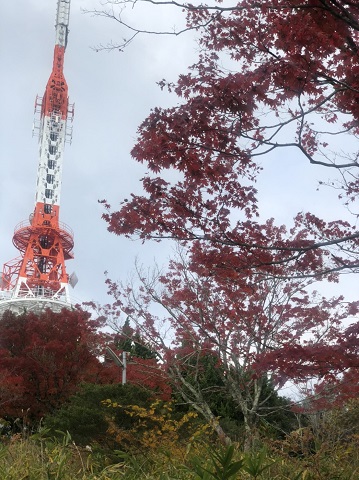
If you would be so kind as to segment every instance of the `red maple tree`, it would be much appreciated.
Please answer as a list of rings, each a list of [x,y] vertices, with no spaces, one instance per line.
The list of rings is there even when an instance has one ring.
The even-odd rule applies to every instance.
[[[108,280],[109,291],[114,297],[114,303],[106,307],[106,316],[113,319],[112,325],[116,329],[118,319],[124,314],[133,321],[143,340],[158,356],[174,389],[208,421],[216,425],[215,418],[206,399],[207,394],[220,386],[203,383],[203,358],[210,355],[217,358],[217,368],[227,393],[243,416],[246,438],[250,439],[262,416],[270,419],[271,408],[267,406],[271,395],[289,379],[298,384],[310,378],[316,378],[319,384],[332,387],[337,374],[350,369],[349,356],[353,361],[358,348],[352,334],[348,337],[349,330],[343,330],[341,323],[357,313],[359,304],[345,302],[343,297],[327,299],[313,289],[318,285],[312,280],[280,280],[269,277],[264,281],[256,282],[256,275],[247,276],[240,282],[224,281],[213,276],[200,275],[190,269],[183,254],[171,262],[168,271],[149,277],[138,269],[139,286],[119,285]],[[217,423],[217,431],[222,437],[224,433]],[[268,381],[275,388],[267,391]],[[342,352],[335,357],[335,350]],[[350,332],[358,327],[352,325]]]
[[[166,3],[183,9],[188,29],[200,32],[198,61],[173,84],[162,80],[159,85],[173,92],[181,99],[177,106],[170,108],[155,108],[139,128],[137,142],[131,153],[135,160],[145,164],[148,172],[142,179],[143,193],[122,202],[118,212],[103,200],[106,210],[104,217],[112,233],[149,240],[176,239],[188,250],[189,259],[188,271],[210,287],[209,302],[217,302],[223,325],[235,324],[236,319],[243,318],[243,306],[252,305],[251,316],[244,317],[252,334],[259,328],[262,333],[271,331],[272,320],[257,313],[258,292],[274,291],[272,286],[287,280],[287,287],[310,278],[336,281],[340,271],[358,271],[359,236],[355,214],[352,222],[339,219],[324,220],[309,212],[294,212],[291,226],[277,225],[274,219],[262,219],[256,181],[261,171],[260,161],[282,154],[301,156],[303,161],[337,171],[340,179],[334,186],[340,188],[340,197],[353,207],[359,190],[357,138],[359,131],[359,5],[345,0],[262,0],[255,2],[242,0],[229,7],[220,1],[197,5],[172,1]],[[354,360],[358,340],[335,324],[357,310],[340,306],[341,300],[320,300],[316,307],[310,308],[306,294],[302,293],[297,299],[292,299],[283,330],[277,332],[273,353],[261,351],[261,342],[253,366],[257,364],[283,378],[317,376],[325,382],[331,380],[343,384],[343,378],[351,380],[354,387],[358,382]],[[195,309],[197,327],[181,329],[183,311],[176,315],[176,331],[191,338],[202,328],[204,338],[212,342],[219,330],[218,319],[201,326],[198,322],[204,307],[194,293],[184,287],[176,274],[170,272],[164,283],[170,290],[169,297],[156,296],[171,309],[185,308],[185,319]],[[331,326],[323,337],[316,337],[315,324],[324,327],[328,321]],[[160,0],[138,0],[136,6],[146,3],[162,5]],[[233,356],[241,341],[231,336]],[[154,320],[149,317],[148,327],[156,334]],[[129,0],[110,2],[123,5],[134,3]],[[144,318],[147,309],[133,309]],[[304,332],[310,333],[312,338],[302,338]],[[135,35],[142,32],[131,27]],[[177,174],[172,177],[166,174],[173,171]],[[246,352],[251,358],[253,349]]]
[[[2,380],[1,389],[0,416],[39,418],[62,405],[79,387],[82,382],[113,382],[118,378],[118,374],[106,368],[98,359],[102,349],[102,340],[98,330],[99,324],[90,319],[90,315],[80,310],[64,310],[60,313],[55,313],[49,310],[39,315],[30,313],[17,316],[9,311],[5,312],[0,321],[0,373]]]
[[[358,133],[359,109],[358,50],[359,8],[354,2],[311,0],[263,0],[254,3],[242,0],[231,6],[224,6],[221,1],[198,5],[174,2],[165,3],[181,7],[186,14],[187,28],[199,31],[200,52],[198,61],[174,83],[160,82],[161,86],[175,92],[181,100],[178,106],[164,109],[156,107],[139,128],[139,137],[131,153],[136,160],[145,164],[149,172],[142,179],[144,195],[132,195],[130,201],[124,201],[119,211],[113,211],[107,203],[108,211],[104,216],[112,233],[149,239],[176,238],[191,245],[194,263],[210,272],[235,276],[237,272],[263,269],[277,276],[284,275],[280,267],[286,262],[294,275],[305,276],[334,273],[349,268],[358,268],[358,234],[354,216],[352,224],[339,220],[325,221],[308,212],[296,214],[291,229],[275,224],[273,220],[258,221],[259,208],[255,181],[261,169],[259,162],[268,155],[298,152],[305,161],[340,171],[341,196],[347,196],[349,201],[355,199],[358,188],[356,137]],[[175,169],[178,181],[165,180],[163,172]],[[136,6],[146,3],[162,5],[162,2],[142,0]],[[129,0],[113,2],[121,5],[132,4]],[[340,149],[335,146],[340,137]],[[111,12],[101,12],[110,17]]]
[[[292,342],[286,342],[279,348],[274,351],[267,352],[260,358],[256,367],[260,372],[261,366],[265,372],[269,369],[284,380],[294,380],[298,385],[302,381],[313,382],[310,386],[303,389],[306,396],[305,407],[314,410],[327,409],[335,405],[341,405],[351,398],[357,398],[359,391],[359,345],[358,338],[359,324],[356,322],[347,327],[338,329],[334,336],[321,336],[316,340],[311,335],[304,344],[298,341],[295,337]],[[355,315],[358,311],[358,301],[348,307]]]

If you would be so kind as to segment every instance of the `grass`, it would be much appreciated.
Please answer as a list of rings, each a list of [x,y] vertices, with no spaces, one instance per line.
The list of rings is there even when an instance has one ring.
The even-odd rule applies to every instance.
[[[358,445],[342,445],[334,450],[322,445],[318,451],[301,455],[294,452],[285,452],[281,445],[263,447],[259,450],[243,454],[238,447],[233,446],[226,448],[201,444],[192,452],[188,451],[186,457],[181,459],[177,456],[159,449],[155,452],[139,453],[135,455],[128,455],[121,452],[104,452],[94,445],[92,449],[77,446],[72,440],[69,434],[63,434],[61,441],[45,437],[47,432],[40,432],[32,436],[24,437],[16,435],[0,443],[0,480],[168,480],[353,480],[359,478],[359,452]]]

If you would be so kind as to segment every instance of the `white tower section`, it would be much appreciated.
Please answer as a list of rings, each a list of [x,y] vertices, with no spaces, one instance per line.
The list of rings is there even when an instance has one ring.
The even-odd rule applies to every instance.
[[[70,0],[58,0],[57,12],[55,25],[56,29],[56,45],[63,46],[65,49],[67,45],[70,8]]]
[[[66,134],[66,127],[67,119],[62,119],[60,114],[54,112],[51,116],[44,116],[41,121],[39,142],[40,146],[39,153],[39,160],[36,190],[35,203],[43,203],[46,205],[60,205],[60,196],[62,173],[63,156]]]

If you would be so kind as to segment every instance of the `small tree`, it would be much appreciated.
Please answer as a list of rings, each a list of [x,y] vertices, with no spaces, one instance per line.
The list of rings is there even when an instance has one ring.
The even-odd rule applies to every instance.
[[[28,418],[39,418],[59,407],[79,388],[79,384],[84,381],[93,382],[110,381],[114,380],[112,372],[106,370],[97,358],[102,349],[101,337],[97,332],[99,324],[91,319],[88,313],[80,310],[68,310],[64,309],[60,314],[49,310],[39,315],[31,313],[17,316],[9,311],[5,312],[0,321],[0,373],[4,379],[2,384],[3,398],[9,399],[0,403],[0,416],[20,417],[26,412]]]
[[[210,392],[224,388],[243,416],[246,438],[250,439],[261,417],[269,418],[273,409],[269,407],[274,390],[268,388],[268,380],[279,388],[286,379],[285,368],[276,370],[267,358],[280,352],[283,365],[292,365],[290,345],[296,342],[309,356],[313,343],[323,346],[324,338],[330,352],[332,342],[341,336],[340,322],[356,309],[356,305],[346,304],[341,297],[328,300],[315,293],[310,293],[314,282],[306,280],[281,281],[270,278],[265,282],[255,283],[255,277],[247,277],[247,290],[243,289],[244,278],[240,284],[218,281],[214,278],[201,276],[191,271],[183,256],[176,261],[172,261],[168,272],[149,278],[138,272],[141,284],[138,290],[131,286],[123,287],[109,281],[110,291],[115,297],[115,302],[107,311],[115,317],[122,311],[132,319],[145,342],[159,355],[174,386],[185,401],[193,405],[209,421],[215,422],[215,415],[210,406]],[[211,356],[216,359],[218,372],[222,372],[221,381],[206,378],[205,360]],[[162,307],[165,312],[161,319],[152,313],[152,306]],[[315,370],[308,370],[308,374],[315,376]]]

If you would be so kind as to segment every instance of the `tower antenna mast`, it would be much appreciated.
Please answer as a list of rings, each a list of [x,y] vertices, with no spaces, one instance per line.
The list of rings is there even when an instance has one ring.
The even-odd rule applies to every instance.
[[[4,264],[1,280],[0,303],[0,314],[8,309],[18,313],[25,311],[40,311],[46,307],[56,311],[64,307],[70,307],[69,284],[73,286],[77,282],[76,275],[69,277],[66,271],[65,262],[73,257],[73,233],[67,226],[59,221],[60,205],[60,194],[62,178],[63,155],[66,141],[71,143],[72,130],[69,124],[73,120],[74,106],[69,104],[67,84],[63,73],[65,51],[67,45],[69,29],[70,0],[57,0],[56,31],[53,66],[43,97],[37,97],[35,103],[35,116],[34,130],[39,136],[39,156],[34,210],[29,219],[16,226],[13,238],[13,243],[20,253],[18,257]]]

